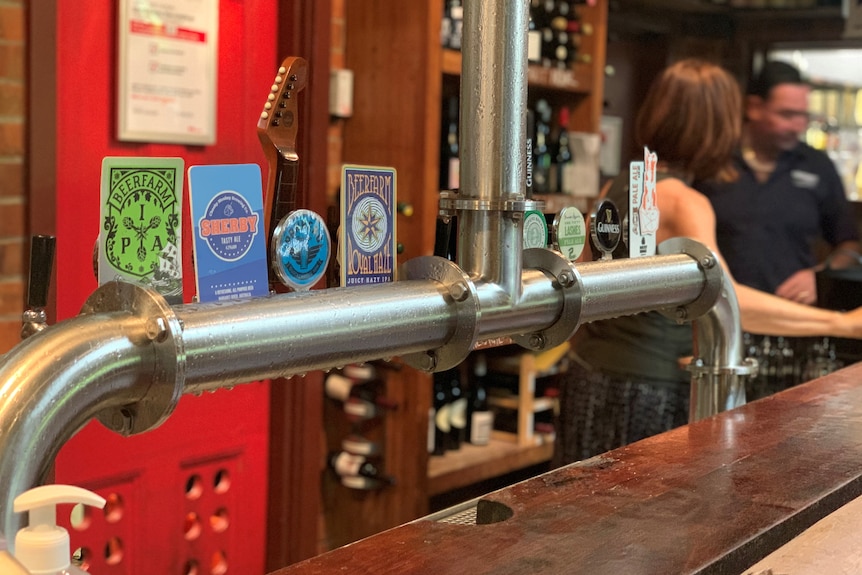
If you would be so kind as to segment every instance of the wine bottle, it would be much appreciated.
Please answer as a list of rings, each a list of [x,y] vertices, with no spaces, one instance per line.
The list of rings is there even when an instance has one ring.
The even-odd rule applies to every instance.
[[[382,469],[382,459],[353,454],[343,451],[330,453],[328,460],[329,466],[345,486],[357,489],[375,489],[395,483],[393,478],[385,474]]]
[[[381,447],[380,443],[368,439],[358,434],[351,434],[344,438],[341,443],[342,450],[349,453],[368,457],[378,455],[381,451]]]
[[[552,159],[549,146],[550,142],[550,132],[551,110],[550,106],[546,100],[538,100],[535,107],[535,139],[533,149],[533,194],[547,194],[551,191],[550,186],[550,174]]]
[[[478,354],[474,360],[473,377],[470,383],[470,401],[467,422],[467,440],[473,445],[488,445],[493,427],[494,413],[490,410],[486,385],[487,363],[484,354]]]
[[[555,35],[552,25],[556,16],[556,2],[553,0],[544,0],[542,10],[542,16],[537,25],[541,36],[541,50],[540,48],[541,64],[544,67],[550,67],[553,65],[555,49]]]
[[[568,131],[569,119],[569,111],[567,107],[562,107],[559,112],[559,134],[557,142],[557,151],[554,166],[557,175],[556,179],[558,192],[568,194],[574,194],[575,190],[573,155],[570,148]]]
[[[457,96],[448,97],[445,104],[444,119],[441,142],[440,167],[440,190],[457,190],[460,186],[459,134],[459,100]]]
[[[463,23],[463,8],[461,0],[448,0],[448,13],[451,20],[452,29],[450,34],[448,47],[454,50],[461,50]]]
[[[460,370],[457,368],[445,371],[449,382],[450,390],[450,406],[449,417],[450,421],[449,444],[449,449],[457,451],[465,440],[465,436],[468,401],[460,376]]]
[[[540,20],[539,11],[541,8],[541,0],[531,0],[529,11],[528,32],[528,62],[541,62],[541,54],[542,36],[539,22]]]
[[[373,419],[380,416],[387,410],[396,408],[398,404],[383,395],[383,381],[375,376],[365,379],[349,377],[344,373],[332,372],[327,377],[324,383],[325,394],[330,398],[342,403],[344,411],[350,421],[358,422]],[[357,373],[346,368],[348,373]],[[373,371],[368,373],[377,373]]]
[[[450,44],[453,26],[450,7],[449,7],[448,2],[444,7],[441,22],[441,32],[440,37],[442,48],[448,48]]]
[[[449,444],[450,430],[450,389],[447,385],[448,381],[444,373],[439,372],[433,374],[433,396],[434,418],[434,446],[431,455],[443,455],[446,451]]]

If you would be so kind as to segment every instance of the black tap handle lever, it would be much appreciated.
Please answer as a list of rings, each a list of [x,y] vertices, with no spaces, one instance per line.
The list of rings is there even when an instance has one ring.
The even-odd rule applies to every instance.
[[[47,306],[49,286],[53,267],[56,240],[55,236],[43,235],[34,235],[31,240],[28,304],[32,309],[43,308]]]

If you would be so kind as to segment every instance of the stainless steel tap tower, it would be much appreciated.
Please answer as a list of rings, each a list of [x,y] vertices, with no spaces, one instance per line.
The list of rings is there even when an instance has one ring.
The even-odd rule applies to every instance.
[[[661,255],[633,260],[605,261],[574,265],[558,253],[547,249],[522,250],[522,225],[525,208],[523,143],[525,139],[527,1],[523,0],[475,0],[466,6],[461,108],[462,192],[440,203],[443,213],[456,213],[460,222],[458,264],[430,256],[406,262],[399,281],[389,284],[276,295],[242,302],[169,306],[160,295],[130,284],[113,283],[102,286],[88,299],[80,315],[33,334],[0,361],[0,514],[4,534],[11,539],[21,522],[11,511],[14,497],[38,483],[61,446],[93,417],[123,435],[145,432],[168,418],[182,395],[397,355],[423,371],[443,370],[459,364],[480,341],[504,336],[537,351],[566,341],[581,323],[657,309],[681,321],[694,321],[699,337],[693,377],[692,420],[744,402],[738,376],[748,370],[741,360],[741,337],[735,296],[713,254],[693,241],[677,240],[660,245]]]

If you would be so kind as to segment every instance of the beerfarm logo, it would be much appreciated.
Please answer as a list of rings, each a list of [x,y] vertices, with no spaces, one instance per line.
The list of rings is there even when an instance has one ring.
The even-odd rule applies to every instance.
[[[103,225],[106,232],[105,249],[106,258],[114,268],[132,276],[142,278],[153,275],[160,265],[160,255],[168,246],[177,246],[177,233],[179,222],[175,185],[176,169],[115,168],[110,171],[110,191]]]
[[[255,214],[247,200],[235,191],[227,190],[219,193],[209,202],[204,217],[200,218],[198,232],[201,238],[205,239],[210,249],[218,258],[229,262],[239,260],[250,250],[254,238],[258,231],[258,215]]]

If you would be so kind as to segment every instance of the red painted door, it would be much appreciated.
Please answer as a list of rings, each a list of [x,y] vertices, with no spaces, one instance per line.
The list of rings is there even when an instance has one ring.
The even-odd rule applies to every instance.
[[[109,499],[107,511],[93,512],[70,528],[73,547],[81,549],[96,574],[179,574],[230,573],[253,575],[265,571],[269,397],[269,383],[255,383],[200,397],[184,397],[173,415],[157,430],[126,439],[92,422],[66,445],[56,461],[56,481],[90,488]],[[89,294],[97,287],[90,262],[99,227],[100,166],[103,156],[183,156],[186,165],[259,162],[266,173],[255,126],[277,64],[277,0],[221,0],[220,6],[218,59],[217,140],[211,147],[119,142],[116,138],[117,82],[117,3],[100,0],[57,0],[57,103],[56,116],[56,154],[57,316],[60,320],[76,315]],[[184,199],[185,298],[189,301],[195,289],[190,263],[191,247],[187,195]],[[61,510],[57,519],[68,522],[70,514]],[[38,70],[34,70],[32,89],[38,89]]]

